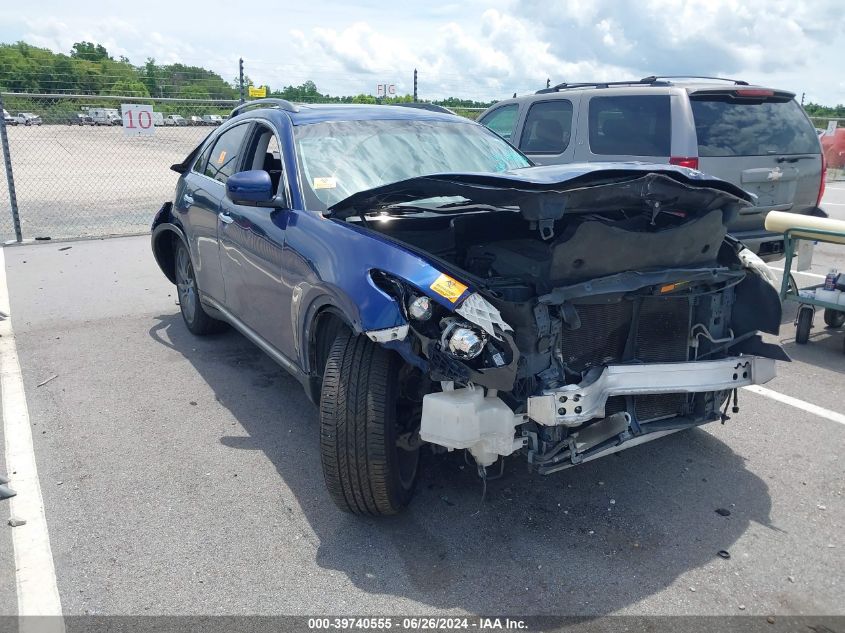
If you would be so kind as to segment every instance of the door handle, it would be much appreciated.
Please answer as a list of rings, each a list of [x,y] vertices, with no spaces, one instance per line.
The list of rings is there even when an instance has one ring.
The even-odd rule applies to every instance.
[[[187,206],[191,206],[195,203],[193,197],[188,194],[184,194],[182,199],[184,204]]]
[[[223,223],[226,224],[230,224],[234,222],[234,219],[229,215],[226,213],[222,212],[218,214],[218,216]]]

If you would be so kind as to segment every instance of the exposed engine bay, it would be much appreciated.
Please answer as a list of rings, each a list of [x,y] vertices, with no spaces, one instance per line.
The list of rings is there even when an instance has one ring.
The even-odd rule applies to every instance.
[[[376,232],[442,264],[445,276],[467,290],[452,306],[434,285],[426,289],[373,270],[373,281],[400,304],[408,324],[402,335],[383,342],[397,351],[424,376],[420,439],[445,447],[469,449],[481,469],[522,448],[540,473],[549,473],[691,426],[728,418],[728,407],[737,412],[737,388],[774,378],[774,360],[790,360],[778,345],[764,343],[758,332],[778,333],[781,311],[778,294],[762,272],[741,253],[743,246],[726,235],[726,224],[750,198],[720,181],[686,182],[675,174],[640,171],[608,176],[571,189],[502,187],[468,181],[399,187],[374,199],[353,200],[340,217],[364,230]]]

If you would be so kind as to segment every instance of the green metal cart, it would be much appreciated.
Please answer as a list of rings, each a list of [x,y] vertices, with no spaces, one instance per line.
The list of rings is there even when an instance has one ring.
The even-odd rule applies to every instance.
[[[845,304],[835,303],[818,299],[813,296],[802,296],[801,292],[814,291],[818,288],[822,288],[824,284],[820,284],[799,288],[791,272],[791,265],[797,249],[797,244],[802,239],[841,245],[839,242],[829,239],[833,237],[839,240],[845,238],[845,233],[826,230],[795,227],[784,231],[784,250],[785,254],[784,273],[780,292],[781,302],[791,301],[800,304],[795,322],[796,328],[795,340],[797,344],[804,344],[808,342],[816,308],[824,308],[824,320],[826,325],[833,328],[841,328],[845,322]],[[845,353],[845,338],[842,345]]]

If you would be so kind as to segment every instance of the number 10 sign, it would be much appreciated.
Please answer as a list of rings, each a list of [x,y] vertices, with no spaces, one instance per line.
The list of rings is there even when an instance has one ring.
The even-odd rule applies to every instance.
[[[153,106],[146,104],[122,104],[121,107],[123,131],[125,136],[130,136],[153,135],[155,127],[153,117]]]

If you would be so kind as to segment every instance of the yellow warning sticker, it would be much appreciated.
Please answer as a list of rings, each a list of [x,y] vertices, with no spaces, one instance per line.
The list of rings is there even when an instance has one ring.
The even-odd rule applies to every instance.
[[[430,289],[454,303],[463,293],[467,288],[467,286],[452,278],[445,274],[442,274],[431,284]]]
[[[678,289],[684,286],[689,282],[686,281],[681,281],[672,283],[661,286],[659,290],[661,294],[664,294]]]
[[[217,160],[217,165],[222,165],[224,162],[226,155],[226,151],[222,150]]]
[[[337,187],[337,183],[335,177],[331,176],[329,177],[315,177],[313,180],[313,189],[331,189]]]

